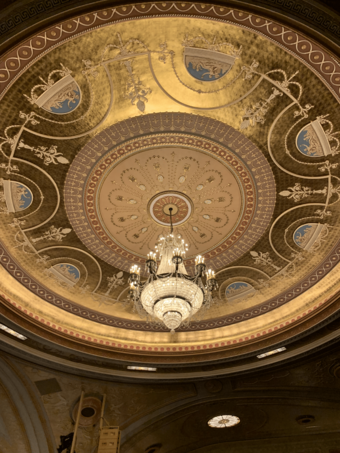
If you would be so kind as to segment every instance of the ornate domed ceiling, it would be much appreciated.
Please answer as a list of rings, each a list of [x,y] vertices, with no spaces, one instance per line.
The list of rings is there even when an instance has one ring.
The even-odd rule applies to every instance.
[[[311,328],[337,309],[334,298],[338,291],[340,193],[338,155],[340,151],[339,89],[340,67],[336,60],[317,44],[279,24],[244,12],[205,4],[161,3],[110,8],[69,20],[40,33],[10,52],[0,64],[1,111],[0,128],[1,290],[5,304],[24,319],[28,318],[47,335],[54,334],[55,341],[73,341],[73,348],[95,347],[98,354],[130,353],[142,360],[181,360],[190,353],[190,360],[204,360],[204,350],[223,352],[223,357],[237,354],[240,346],[256,350],[261,339],[269,346]],[[220,282],[213,307],[173,336],[160,327],[148,323],[135,312],[128,297],[128,272],[131,264],[139,264],[144,272],[145,255],[153,249],[160,235],[169,229],[169,207],[173,207],[175,228],[188,244],[186,267],[193,274],[195,255],[202,254]]]

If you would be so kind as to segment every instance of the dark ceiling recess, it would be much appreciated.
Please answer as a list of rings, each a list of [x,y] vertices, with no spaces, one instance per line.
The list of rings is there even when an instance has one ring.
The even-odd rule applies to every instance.
[[[37,381],[35,383],[39,391],[42,396],[45,395],[53,393],[61,392],[62,391],[60,386],[58,382],[54,377],[53,379],[49,379]]]
[[[315,421],[315,417],[312,415],[303,415],[296,418],[297,423],[302,424],[300,425],[308,424]]]
[[[162,446],[162,444],[158,443],[160,444],[154,444],[150,446],[147,449],[146,447],[145,453],[154,453],[159,452]]]
[[[83,408],[81,412],[82,416],[87,417],[91,417],[95,414],[95,410],[91,407],[86,407],[84,408]]]

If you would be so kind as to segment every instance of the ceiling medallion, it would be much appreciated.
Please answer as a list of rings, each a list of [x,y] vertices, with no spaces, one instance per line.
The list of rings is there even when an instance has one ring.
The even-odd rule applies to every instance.
[[[208,425],[213,428],[222,428],[231,427],[236,425],[240,423],[240,421],[239,417],[231,415],[222,415],[214,417],[208,421]]]
[[[212,291],[218,288],[214,270],[209,269],[205,273],[206,267],[203,256],[197,256],[195,262],[195,276],[191,277],[187,273],[183,261],[187,249],[187,245],[181,235],[173,232],[172,212],[178,215],[183,205],[183,211],[188,218],[188,205],[183,202],[184,197],[162,194],[154,199],[151,204],[151,213],[154,206],[160,201],[159,212],[169,213],[170,233],[165,236],[161,236],[156,248],[161,259],[158,267],[155,252],[149,252],[146,263],[149,272],[149,276],[145,283],[141,285],[140,276],[140,269],[137,265],[133,265],[130,270],[130,298],[134,303],[138,313],[142,313],[143,309],[157,322],[161,321],[173,333],[184,321],[188,322],[204,305],[207,310],[213,302]],[[202,276],[206,276],[206,286],[202,281]]]
[[[145,115],[141,126],[146,135],[140,136],[128,121],[123,121],[119,127],[115,125],[101,132],[79,151],[72,163],[65,182],[65,207],[74,231],[89,251],[107,263],[123,271],[128,271],[133,263],[144,268],[146,255],[159,239],[160,228],[168,228],[168,218],[162,210],[157,211],[163,195],[168,196],[172,194],[183,197],[189,211],[174,214],[174,223],[189,245],[185,261],[188,271],[193,273],[197,254],[204,256],[208,267],[218,270],[244,254],[244,247],[251,248],[270,223],[275,203],[275,181],[270,166],[260,150],[245,137],[230,127],[220,143],[203,137],[198,130],[199,115],[173,114],[160,113],[155,116]],[[74,187],[86,194],[82,205],[74,205]],[[210,121],[208,127],[225,131],[226,126],[218,121]],[[133,139],[126,141],[124,136],[120,137],[120,131],[126,129]],[[146,134],[153,129],[155,118],[161,132]],[[84,171],[82,180],[78,179],[77,169],[81,165]],[[168,128],[169,117],[174,126],[171,132],[161,130]],[[261,179],[251,168],[261,167]],[[242,147],[235,142],[235,133],[242,139]],[[94,156],[92,149],[97,149],[97,157],[93,163]],[[154,200],[153,212],[149,211]],[[176,214],[182,217],[176,220]]]
[[[148,208],[151,217],[158,223],[164,226],[170,225],[170,207],[172,210],[172,221],[174,226],[180,225],[187,221],[191,215],[193,210],[193,204],[189,197],[182,193],[165,191],[165,192],[156,195],[149,201]]]

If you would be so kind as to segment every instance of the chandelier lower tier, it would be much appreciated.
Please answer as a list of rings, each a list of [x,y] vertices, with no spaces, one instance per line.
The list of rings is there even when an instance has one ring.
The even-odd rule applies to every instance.
[[[181,274],[173,276],[158,276],[157,280],[152,280],[144,289],[141,294],[141,302],[144,309],[151,315],[163,320],[164,324],[172,330],[178,328],[182,322],[197,312],[202,306],[204,299],[204,294],[201,288],[193,282],[187,279]]]
[[[146,264],[149,276],[143,284],[140,280],[140,268],[135,265],[130,270],[130,297],[134,302],[138,312],[144,311],[157,321],[162,323],[173,332],[185,321],[188,322],[202,307],[209,308],[212,301],[212,292],[218,288],[214,271],[210,270],[206,271],[203,256],[197,256],[195,262],[195,276],[188,276],[183,261],[187,247],[181,236],[173,233],[171,212],[173,208],[169,208],[171,227],[170,234],[161,237],[156,249],[160,257],[160,264],[157,264],[156,253],[150,251]],[[206,283],[202,282],[205,276]]]

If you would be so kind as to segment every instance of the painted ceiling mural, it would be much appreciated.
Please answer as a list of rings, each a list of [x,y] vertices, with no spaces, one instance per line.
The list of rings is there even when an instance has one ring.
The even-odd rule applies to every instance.
[[[339,257],[340,180],[339,176],[340,128],[338,99],[340,82],[340,68],[336,62],[308,40],[279,25],[254,16],[224,8],[196,5],[195,13],[178,4],[163,3],[109,9],[71,20],[44,32],[19,47],[0,64],[1,113],[0,124],[1,292],[19,309],[49,327],[83,339],[118,346],[117,339],[137,347],[172,343],[173,339],[161,327],[148,324],[134,310],[127,296],[129,267],[138,263],[144,271],[145,255],[153,249],[161,233],[170,227],[163,206],[173,204],[176,229],[188,243],[187,269],[193,273],[195,255],[203,254],[209,267],[215,270],[220,286],[214,307],[177,334],[177,342],[201,347],[202,342],[248,340],[302,318],[337,291],[336,267]]]

